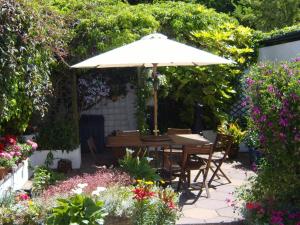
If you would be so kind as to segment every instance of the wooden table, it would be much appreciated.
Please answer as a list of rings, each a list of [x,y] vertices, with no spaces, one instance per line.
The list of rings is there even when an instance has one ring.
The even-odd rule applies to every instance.
[[[140,136],[136,135],[120,136],[111,136],[107,138],[106,147],[117,148],[131,147],[134,148],[145,148],[154,147],[155,149],[156,161],[155,166],[158,170],[158,148],[163,148],[163,149],[167,148],[171,151],[168,153],[172,154],[172,146],[181,146],[183,149],[183,146],[194,146],[206,144],[210,144],[210,141],[201,136],[197,134],[176,134],[172,135],[167,135],[159,137],[151,136]],[[171,185],[172,179],[172,175],[167,179],[169,179]],[[172,164],[170,167],[170,174],[172,174]]]
[[[166,146],[179,145],[183,146],[188,145],[201,145],[210,143],[209,140],[205,139],[204,137],[197,134],[176,134],[174,135],[168,135],[164,136],[163,140],[158,140],[160,139],[155,140],[155,136],[153,136],[153,141],[146,139],[148,140],[143,140],[143,136],[134,136],[136,135],[128,136],[109,136],[107,139],[106,147],[157,147]],[[148,136],[146,137],[150,137],[152,136]]]

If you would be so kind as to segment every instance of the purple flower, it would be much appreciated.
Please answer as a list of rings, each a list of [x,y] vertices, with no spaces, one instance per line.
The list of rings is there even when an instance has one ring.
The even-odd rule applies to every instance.
[[[250,86],[251,86],[256,82],[254,80],[248,77],[246,79],[246,83]]]
[[[267,89],[268,89],[268,92],[273,93],[274,93],[274,89],[275,90],[273,86],[274,85],[269,85]]]
[[[264,136],[262,133],[259,137],[261,143],[264,144],[266,140],[265,136]]]
[[[272,122],[268,122],[267,126],[268,124],[268,127],[272,127],[273,125],[273,123]]]
[[[245,107],[247,105],[247,101],[245,99],[243,102],[242,100],[241,106]]]
[[[262,115],[260,119],[260,122],[265,122],[267,118],[267,116],[266,115]]]
[[[294,139],[296,142],[300,142],[300,133],[299,133],[295,135]]]
[[[252,110],[253,114],[255,115],[259,115],[261,113],[260,109],[256,106],[254,106]]]
[[[279,124],[284,127],[287,127],[288,125],[288,120],[284,118],[280,118]]]
[[[293,93],[290,94],[290,95],[294,101],[295,101],[299,100],[299,96],[297,94]]]
[[[251,165],[251,170],[255,172],[257,172],[258,168],[255,162],[254,161]]]
[[[292,59],[293,62],[300,62],[300,57],[295,57],[297,58]]]

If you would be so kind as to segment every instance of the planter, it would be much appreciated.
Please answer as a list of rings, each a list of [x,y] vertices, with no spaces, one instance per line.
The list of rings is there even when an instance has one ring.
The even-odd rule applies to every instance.
[[[11,169],[12,168],[0,167],[0,180],[1,180],[8,174]]]
[[[237,158],[239,150],[239,144],[232,144],[231,148],[229,152],[228,157],[229,159],[233,159]]]
[[[28,159],[27,159],[23,161],[16,166],[15,165],[12,169],[8,168],[7,170],[8,174],[3,178],[5,179],[0,180],[0,198],[4,196],[7,192],[19,190],[22,188],[29,179],[30,177],[30,171],[29,166]]]
[[[131,225],[133,224],[130,218],[124,217],[110,216],[106,216],[108,217],[105,217],[104,225],[117,225],[115,224],[122,225]]]
[[[56,150],[39,150],[34,152],[32,156],[30,156],[30,162],[32,167],[43,165],[44,165],[46,159],[49,152],[51,151],[53,155],[53,164],[49,167],[55,169],[56,169],[58,165],[58,161],[61,159],[67,159],[71,161],[72,163],[72,169],[79,169],[81,166],[81,150],[80,145],[79,147],[73,150],[66,152],[68,151]]]

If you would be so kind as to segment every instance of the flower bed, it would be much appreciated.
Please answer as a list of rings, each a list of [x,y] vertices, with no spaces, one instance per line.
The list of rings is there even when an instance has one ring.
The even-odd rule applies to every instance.
[[[0,138],[0,179],[3,179],[5,175],[9,173],[12,169],[12,168],[16,166],[24,160],[28,158],[33,152],[37,148],[37,144],[31,140],[27,140],[26,143],[20,143],[18,142],[16,137],[11,135],[7,135],[5,136]]]

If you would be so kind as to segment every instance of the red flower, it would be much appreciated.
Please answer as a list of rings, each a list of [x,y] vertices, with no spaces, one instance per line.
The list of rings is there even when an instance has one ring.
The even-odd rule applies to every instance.
[[[4,144],[0,143],[0,152],[4,151]]]
[[[173,201],[169,201],[165,203],[167,204],[166,205],[171,209],[176,209],[176,206]]]
[[[15,145],[17,143],[16,139],[17,140],[15,136],[11,135],[6,135],[5,138],[5,142],[11,145]]]
[[[29,200],[29,198],[28,194],[24,193],[22,193],[18,196],[21,201]]]
[[[261,207],[262,206],[258,203],[254,202],[250,202],[246,203],[246,208],[250,210],[255,209],[260,209]]]
[[[133,190],[134,194],[135,194],[134,198],[138,200],[143,200],[151,197],[155,195],[155,193],[143,188],[137,188]]]

